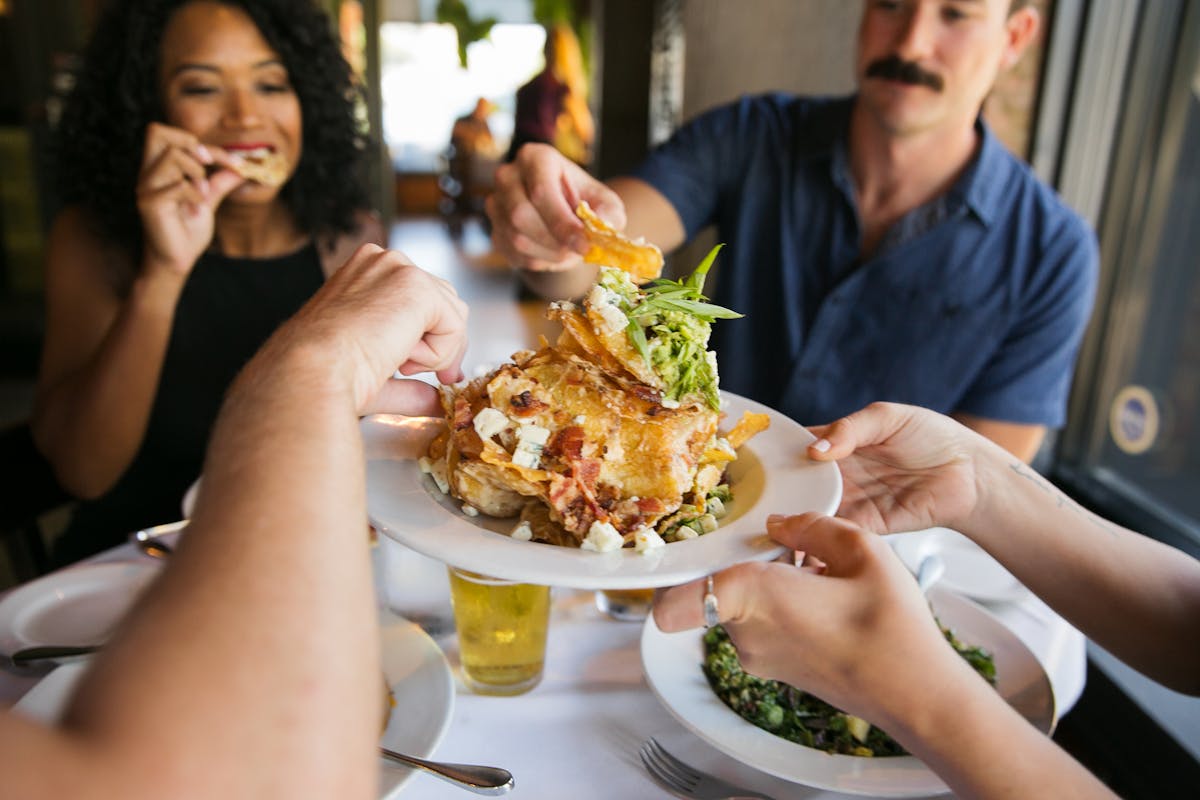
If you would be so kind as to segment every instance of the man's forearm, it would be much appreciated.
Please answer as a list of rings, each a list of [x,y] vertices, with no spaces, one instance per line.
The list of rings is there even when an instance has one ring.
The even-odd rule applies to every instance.
[[[234,386],[214,434],[201,492],[222,499],[219,505],[200,499],[198,510],[170,565],[170,580],[157,584],[97,666],[70,717],[76,729],[94,731],[108,749],[149,730],[159,731],[159,744],[183,762],[178,774],[192,774],[189,787],[160,787],[162,794],[208,796],[369,796],[374,789],[373,744],[378,734],[379,658],[366,528],[362,454],[352,397],[328,380],[328,370],[304,353],[289,353],[283,363],[272,363],[269,353],[258,358]],[[303,785],[289,785],[288,770],[262,770],[267,763],[305,763]],[[226,725],[230,708],[239,710],[238,725]],[[156,702],[146,703],[148,678]]]
[[[582,264],[574,269],[559,271],[537,271],[522,269],[517,271],[521,280],[528,289],[539,297],[549,300],[574,300],[583,296],[596,281],[597,267],[586,264]]]

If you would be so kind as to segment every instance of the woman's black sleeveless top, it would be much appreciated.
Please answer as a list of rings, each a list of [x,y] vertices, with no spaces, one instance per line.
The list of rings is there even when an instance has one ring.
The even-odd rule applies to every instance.
[[[53,546],[54,562],[62,565],[120,543],[135,530],[180,519],[182,496],[200,474],[207,441],[225,393],[237,373],[276,328],[299,309],[323,282],[323,274],[315,243],[291,254],[271,259],[232,258],[213,253],[202,255],[188,278],[178,304],[160,380],[143,443],[131,466],[109,492],[97,500],[80,502],[66,530]]]

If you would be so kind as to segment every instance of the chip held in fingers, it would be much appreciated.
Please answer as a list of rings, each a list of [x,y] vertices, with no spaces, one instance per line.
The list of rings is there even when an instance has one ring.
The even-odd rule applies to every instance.
[[[660,277],[664,263],[663,254],[657,246],[640,240],[632,240],[608,224],[594,212],[586,201],[581,201],[576,210],[577,216],[583,221],[589,246],[583,258],[585,263],[618,268],[630,274],[638,284]]]
[[[286,158],[276,151],[264,147],[238,154],[237,162],[234,168],[237,173],[248,180],[256,182],[265,186],[276,187],[283,185],[288,177],[288,164]]]

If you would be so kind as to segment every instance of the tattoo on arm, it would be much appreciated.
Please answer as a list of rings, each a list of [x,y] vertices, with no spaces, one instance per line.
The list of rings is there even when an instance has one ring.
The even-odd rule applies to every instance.
[[[1010,464],[1010,469],[1018,476],[1028,481],[1051,498],[1054,502],[1057,508],[1064,508],[1072,512],[1100,530],[1115,538],[1118,534],[1118,529],[1106,520],[1088,511],[1063,493],[1056,487],[1022,461],[1018,461]]]

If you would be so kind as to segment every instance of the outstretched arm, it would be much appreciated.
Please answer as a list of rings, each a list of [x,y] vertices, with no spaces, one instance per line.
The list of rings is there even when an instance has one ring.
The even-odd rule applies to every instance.
[[[389,380],[394,372],[436,371],[442,380],[457,381],[465,340],[465,308],[450,286],[412,266],[403,256],[365,245],[296,316],[277,331],[233,385],[215,429],[195,514],[177,553],[88,673],[60,728],[45,728],[11,715],[0,715],[0,771],[12,796],[32,798],[85,795],[131,798],[375,797],[380,711],[380,661],[365,515],[364,462],[357,415],[384,407],[399,413],[437,413],[435,389],[421,382]]]
[[[959,530],[983,547],[1029,588],[1093,640],[1150,677],[1184,693],[1200,694],[1200,562],[1180,551],[1109,522],[1078,505],[1017,457],[947,418],[924,409],[880,403],[816,430],[831,445],[827,451],[810,446],[809,457],[820,460],[839,459],[846,486],[840,514],[876,532],[894,532],[943,525]]]
[[[1032,462],[1045,438],[1046,426],[1015,423],[958,413],[952,416],[960,423],[996,443],[1026,463]]]

